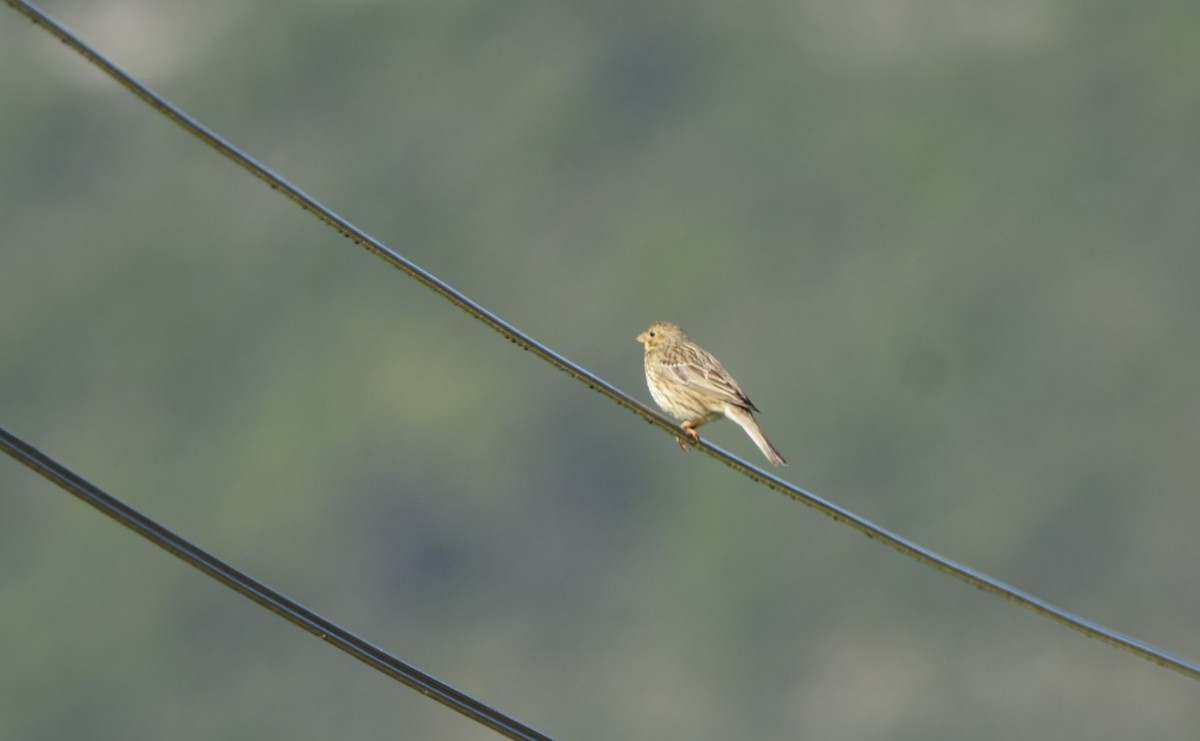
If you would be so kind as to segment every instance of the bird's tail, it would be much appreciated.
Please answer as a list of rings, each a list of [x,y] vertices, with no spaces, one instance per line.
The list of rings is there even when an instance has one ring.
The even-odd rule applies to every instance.
[[[742,427],[772,465],[787,467],[787,463],[766,437],[750,411],[727,404],[725,415]]]

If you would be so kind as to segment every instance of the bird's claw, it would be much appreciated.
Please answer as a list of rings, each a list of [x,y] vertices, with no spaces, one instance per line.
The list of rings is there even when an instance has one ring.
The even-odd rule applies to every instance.
[[[684,433],[696,443],[699,443],[699,435],[692,425],[690,421],[686,421],[680,425],[680,426]],[[682,437],[677,436],[676,440],[682,450],[687,451],[687,441]]]

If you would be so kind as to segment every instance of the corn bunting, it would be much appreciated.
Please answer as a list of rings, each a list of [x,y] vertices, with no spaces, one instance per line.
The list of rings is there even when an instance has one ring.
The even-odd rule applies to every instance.
[[[660,321],[653,324],[636,339],[645,346],[644,362],[647,382],[651,395],[660,408],[669,415],[682,421],[681,429],[697,443],[700,439],[696,428],[723,415],[741,426],[773,465],[788,465],[763,434],[752,413],[758,410],[716,358],[690,341],[681,328],[674,324]],[[677,441],[686,451],[686,440],[677,436]]]

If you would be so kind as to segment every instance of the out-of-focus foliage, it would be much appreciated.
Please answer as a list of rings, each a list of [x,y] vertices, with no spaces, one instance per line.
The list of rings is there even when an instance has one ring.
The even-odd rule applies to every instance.
[[[654,319],[672,319],[721,358],[763,410],[762,426],[791,463],[787,478],[926,545],[1111,627],[1197,660],[1199,643],[1200,315],[1200,4],[874,0],[786,3],[179,2],[175,0],[59,0],[43,6],[113,60],[341,214],[555,349],[646,400],[636,334]],[[162,119],[8,7],[0,23],[0,423],[143,511],[379,645],[561,739],[1182,739],[1200,726],[1194,683],[968,589],[730,473],[535,360],[323,226]],[[0,738],[493,738],[491,734],[346,658],[172,560],[19,467],[0,460],[0,631],[6,636],[0,681]],[[717,443],[757,461],[741,431],[728,422],[705,429]]]

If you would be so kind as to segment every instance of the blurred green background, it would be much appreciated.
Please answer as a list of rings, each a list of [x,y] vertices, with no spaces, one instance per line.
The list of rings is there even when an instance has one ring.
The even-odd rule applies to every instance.
[[[1193,2],[878,0],[726,3],[653,0],[561,3],[56,0],[42,6],[117,63],[351,221],[551,347],[647,402],[636,335],[654,319],[673,319],[722,360],[762,409],[762,426],[791,464],[784,477],[929,547],[1119,631],[1200,661],[1200,324],[1200,5]],[[1182,739],[1200,728],[1196,683],[966,587],[728,471],[545,365],[322,225],[164,120],[7,6],[0,22],[0,422],[95,483],[341,625],[549,734],[565,739]],[[495,738],[492,733],[391,682],[177,562],[6,458],[0,461],[0,737],[16,739]],[[712,441],[758,464],[760,455],[732,423],[705,428]]]

